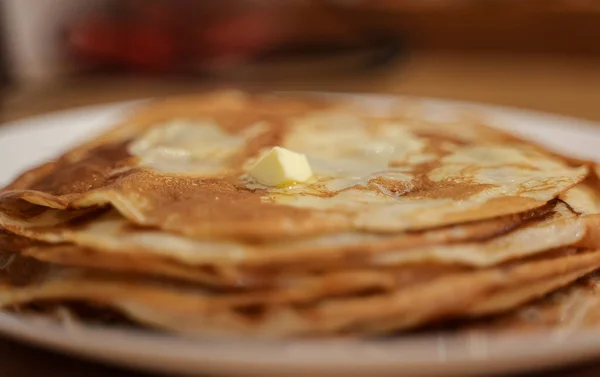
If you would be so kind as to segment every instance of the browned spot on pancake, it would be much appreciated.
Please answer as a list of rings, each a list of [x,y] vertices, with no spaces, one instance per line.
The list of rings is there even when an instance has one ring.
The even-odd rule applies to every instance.
[[[414,132],[415,134],[428,140],[429,141],[428,148],[430,149],[426,149],[426,152],[431,153],[431,152],[444,151],[443,144],[450,143],[459,146],[470,144],[467,141],[448,135],[433,134],[433,133],[416,130]]]
[[[404,196],[412,198],[435,199],[441,199],[464,200],[485,190],[497,186],[490,184],[468,183],[450,179],[436,182],[433,182],[428,179],[417,180],[415,187]]]
[[[463,200],[490,188],[495,187],[495,185],[470,182],[456,179],[448,179],[440,181],[432,181],[428,176],[431,171],[441,166],[440,160],[430,162],[416,165],[413,171],[415,176],[411,181],[412,188],[403,196],[407,198],[420,199],[442,199]]]
[[[68,195],[74,195],[88,192],[93,189],[107,186],[116,179],[115,171],[134,162],[127,152],[127,141],[119,143],[100,146],[85,153],[66,154],[56,161],[48,164],[24,174],[8,187],[15,191],[5,190],[4,194],[0,193],[0,210],[9,215],[26,219],[42,214],[46,209],[42,205],[65,207],[68,203],[68,198],[61,198],[55,196]],[[32,202],[31,204],[22,198]]]
[[[403,195],[413,187],[412,181],[402,181],[385,178],[378,177],[368,181],[368,190],[380,190],[380,188],[384,188],[388,191],[394,194],[399,195]]]
[[[41,177],[36,181],[31,183],[27,188],[31,190],[37,190],[54,195],[60,195],[82,193],[104,185],[114,170],[127,165],[130,156],[127,151],[127,142],[123,142],[116,144],[112,144],[98,147],[94,149],[77,161],[71,161],[68,155],[57,161],[56,165],[51,173]]]
[[[443,148],[444,138],[433,138],[428,145],[428,152],[437,156],[434,161],[418,164],[412,166],[412,172],[414,176],[410,183],[410,190],[405,193],[402,197],[414,199],[441,199],[464,200],[483,191],[498,186],[467,181],[464,177],[473,173],[468,171],[468,167],[464,170],[461,178],[457,179],[447,179],[440,181],[433,181],[429,178],[429,174],[436,169],[442,166],[441,159],[450,153]],[[481,167],[471,167],[477,171]],[[409,164],[404,166],[411,167]],[[389,186],[384,187],[391,189]]]
[[[323,223],[317,228],[311,225],[313,210],[267,203],[261,198],[267,194],[264,190],[250,190],[239,186],[227,179],[197,179],[159,174],[148,170],[141,169],[130,172],[120,179],[113,189],[130,197],[143,197],[148,204],[144,207],[148,218],[148,225],[160,225],[166,229],[193,235],[208,235],[196,233],[202,223],[209,235],[214,227],[227,234],[226,224],[232,232],[241,231],[240,237],[245,238],[261,237],[253,227],[254,222],[257,227],[272,227],[272,238],[296,232],[303,227],[315,230],[323,228]],[[334,221],[328,226],[336,226]],[[289,226],[290,221],[294,223],[293,227]]]

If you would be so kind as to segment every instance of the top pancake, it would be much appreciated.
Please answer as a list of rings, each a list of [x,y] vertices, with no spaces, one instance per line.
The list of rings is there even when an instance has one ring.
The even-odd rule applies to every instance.
[[[69,210],[67,217],[80,215],[75,209],[111,205],[131,222],[200,238],[208,236],[260,240],[348,231],[394,232],[425,229],[525,212],[542,206],[586,177],[587,167],[577,166],[503,133],[475,124],[463,124],[458,128],[403,117],[375,116],[341,103],[329,103],[311,100],[255,96],[226,92],[186,99],[175,99],[144,106],[116,128],[48,163],[23,174],[0,193],[0,211],[22,219],[34,218],[41,213],[39,206]],[[246,173],[254,161],[275,145],[307,154],[315,175],[312,181],[287,187],[266,187],[252,181]]]

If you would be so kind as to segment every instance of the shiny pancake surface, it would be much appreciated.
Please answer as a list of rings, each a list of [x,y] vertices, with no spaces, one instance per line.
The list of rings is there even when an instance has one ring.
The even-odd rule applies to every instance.
[[[99,138],[103,143],[92,142],[68,153],[57,160],[24,174],[0,194],[0,206],[4,213],[30,218],[39,206],[57,209],[77,209],[110,205],[130,222],[196,237],[242,238],[259,240],[349,231],[394,232],[425,229],[510,215],[538,208],[584,179],[588,172],[587,166],[572,166],[540,149],[491,130],[480,139],[477,132],[464,132],[465,137],[431,133],[431,128],[408,120],[370,117],[324,106],[294,107],[284,114],[268,107],[259,112],[253,108],[256,99],[246,98],[229,111],[207,110],[201,105],[193,117],[164,120],[164,114],[151,121],[157,110],[150,108],[148,115],[138,114],[127,123]],[[307,155],[315,176],[309,182],[282,187],[266,187],[250,178],[246,172],[257,158],[276,145]],[[288,106],[287,100],[281,100],[280,107]],[[23,205],[23,201],[33,204],[34,209]]]

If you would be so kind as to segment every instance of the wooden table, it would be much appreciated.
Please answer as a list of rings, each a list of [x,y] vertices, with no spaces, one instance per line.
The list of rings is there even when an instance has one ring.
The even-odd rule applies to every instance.
[[[311,80],[300,77],[289,77],[285,79],[264,79],[259,82],[250,80],[243,81],[242,86],[257,88],[393,93],[458,99],[476,101],[541,110],[600,121],[600,58],[580,58],[574,59],[540,56],[453,55],[449,54],[415,53],[407,59],[380,73],[368,75],[356,75],[352,77]],[[4,107],[0,116],[7,121],[55,110],[78,106],[151,96],[190,92],[218,84],[210,81],[189,81],[177,80],[166,82],[158,82],[140,79],[112,81],[88,79],[79,79],[59,83],[14,89],[8,92]],[[84,376],[141,376],[143,375],[76,360],[16,343],[6,339],[0,339],[0,370],[3,377],[86,375]],[[555,377],[561,376],[586,377],[600,376],[600,361],[590,364],[549,372],[530,374],[526,376]]]

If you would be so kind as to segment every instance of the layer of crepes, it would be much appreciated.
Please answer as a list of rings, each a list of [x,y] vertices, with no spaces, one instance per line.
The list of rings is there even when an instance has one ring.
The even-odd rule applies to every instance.
[[[459,243],[460,235],[450,244],[439,244],[439,238],[407,235],[404,240],[398,237],[395,244],[389,239],[385,248],[377,247],[383,245],[365,243],[364,248],[351,244],[341,244],[336,247],[329,242],[327,247],[310,248],[306,247],[288,248],[269,245],[264,246],[211,242],[195,242],[163,233],[151,233],[149,237],[144,231],[109,232],[101,222],[95,232],[91,233],[70,230],[63,233],[37,234],[34,238],[56,242],[73,242],[80,247],[59,246],[54,248],[42,246],[23,250],[29,255],[49,261],[93,267],[97,262],[125,270],[147,264],[149,273],[169,274],[169,266],[178,266],[178,271],[189,270],[188,277],[206,267],[227,271],[233,276],[243,276],[242,271],[279,271],[282,275],[290,272],[346,268],[360,266],[398,266],[422,263],[455,264],[476,267],[484,267],[502,263],[508,260],[536,254],[560,247],[575,245],[596,246],[594,232],[600,221],[600,215],[578,217],[563,204],[559,203],[554,212],[511,232],[487,239],[465,240]],[[450,235],[453,230],[443,230],[438,235]],[[84,249],[96,250],[92,254]],[[423,245],[417,247],[419,241]]]
[[[382,293],[419,284],[425,284],[440,278],[471,270],[468,268],[457,266],[441,266],[425,264],[386,269],[352,268],[344,270],[310,274],[288,274],[272,278],[268,285],[256,286],[251,290],[241,290],[234,286],[223,285],[215,290],[204,284],[190,284],[178,279],[152,277],[132,271],[127,274],[115,273],[98,268],[92,269],[73,268],[62,265],[44,262],[37,259],[25,257],[19,253],[0,253],[3,268],[0,272],[0,280],[8,284],[37,284],[41,281],[50,282],[60,280],[66,277],[82,280],[100,281],[109,280],[115,284],[134,285],[143,285],[151,287],[179,289],[188,292],[200,292],[211,296],[215,302],[222,302],[237,308],[258,305],[303,304],[330,298],[366,294]],[[231,277],[225,276],[217,276],[213,274],[213,278],[223,282]],[[233,279],[243,279],[244,277],[240,275]]]
[[[426,232],[404,233],[394,235],[359,233],[340,233],[313,237],[261,243],[249,243],[238,241],[192,239],[158,230],[135,227],[114,211],[71,222],[67,211],[46,210],[34,218],[23,219],[0,213],[0,225],[15,234],[50,243],[70,243],[106,252],[113,255],[123,253],[140,256],[154,255],[193,265],[199,264],[265,266],[278,266],[317,262],[335,262],[350,257],[358,261],[375,253],[464,241],[482,241],[508,233],[526,223],[544,218],[553,219],[575,217],[561,204],[550,203],[533,211],[489,220],[437,229]],[[558,210],[559,214],[555,216],[548,216]]]
[[[238,95],[222,106],[211,107],[205,104],[215,102],[207,96],[196,105],[198,110],[189,109],[176,116],[181,107],[170,101],[173,111],[146,108],[119,127],[49,163],[24,174],[0,193],[0,212],[20,217],[33,217],[39,205],[61,210],[96,207],[110,205],[131,222],[193,237],[245,238],[259,240],[355,231],[393,232],[426,229],[526,212],[542,206],[585,178],[588,173],[587,166],[574,167],[568,162],[512,137],[477,124],[462,124],[461,134],[452,134],[444,125],[401,118],[378,118],[355,114],[348,109],[332,111],[333,105],[317,105],[304,101],[253,98]],[[286,187],[265,187],[251,180],[246,173],[249,166],[266,150],[276,145],[307,154],[315,175],[311,181]]]
[[[202,282],[218,286],[258,286],[271,284],[281,276],[292,274],[310,274],[315,271],[370,267],[411,266],[422,264],[455,265],[471,267],[486,267],[568,246],[600,247],[595,231],[600,223],[600,214],[592,212],[578,216],[568,205],[579,206],[597,193],[586,193],[568,203],[559,202],[547,206],[536,212],[516,217],[500,218],[484,222],[439,229],[422,233],[409,233],[392,236],[365,234],[340,234],[282,243],[251,244],[229,241],[191,239],[163,232],[132,227],[115,213],[108,213],[74,225],[45,228],[28,228],[14,220],[2,222],[4,227],[22,236],[56,245],[38,245],[23,249],[23,253],[45,261],[84,267],[96,267],[141,272]]]
[[[342,297],[304,302],[300,305],[260,305],[239,295],[215,295],[197,288],[184,288],[132,280],[124,281],[102,274],[95,274],[79,270],[62,270],[45,273],[33,284],[17,286],[0,277],[0,305],[5,307],[43,301],[79,301],[100,303],[121,311],[140,323],[192,335],[249,335],[259,337],[311,336],[330,334],[377,334],[415,327],[435,320],[468,316],[507,310],[565,285],[600,267],[600,251],[563,254],[549,259],[527,261],[512,265],[438,278],[429,283],[399,288],[388,292],[352,297]]]

